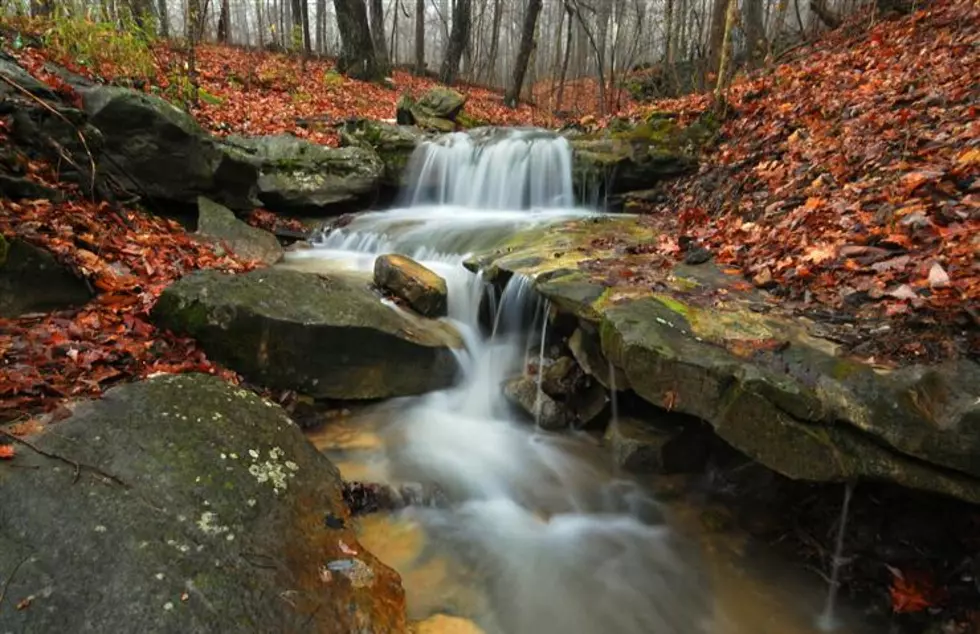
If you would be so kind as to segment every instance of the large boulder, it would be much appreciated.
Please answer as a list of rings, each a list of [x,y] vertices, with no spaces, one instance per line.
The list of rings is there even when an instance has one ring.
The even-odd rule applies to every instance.
[[[377,191],[385,167],[372,149],[364,147],[332,148],[315,144],[287,134],[271,136],[251,137],[231,137],[224,143],[232,154],[243,157],[258,170],[258,197],[264,207],[277,212],[304,214],[339,214],[368,199]]]
[[[283,258],[283,249],[274,235],[266,231],[249,225],[236,217],[230,209],[201,196],[198,200],[198,217],[197,234],[210,241],[225,245],[240,257],[257,260],[270,266]]]
[[[200,127],[189,114],[164,100],[144,93],[124,88],[98,85],[80,91],[89,123],[100,131],[103,142],[100,166],[111,173],[118,185],[138,195],[152,199],[195,204],[198,196],[205,195],[236,210],[248,210],[255,206],[256,167],[239,154],[226,151]]]
[[[447,315],[448,305],[448,293],[446,281],[438,275],[407,256],[396,254],[381,255],[375,260],[374,273],[374,282],[380,288],[405,301],[413,310],[426,317],[441,317]]]
[[[275,268],[256,270],[243,275],[229,275],[204,270],[185,277],[164,290],[153,311],[154,319],[162,326],[197,339],[212,358],[236,370],[254,382],[274,388],[291,389],[316,397],[344,399],[373,399],[412,395],[447,387],[455,380],[458,368],[454,350],[463,346],[458,334],[449,324],[427,319],[385,304],[365,279],[334,274],[314,274]]]
[[[13,318],[25,313],[56,310],[82,305],[91,299],[92,293],[84,281],[73,272],[58,262],[51,253],[19,239],[15,239],[8,242],[0,234],[0,318]]]
[[[396,106],[396,119],[399,124],[408,125],[415,125],[422,129],[440,132],[452,132],[456,126],[456,120],[465,105],[466,97],[460,93],[448,87],[433,87],[417,100],[406,93],[401,96]]]
[[[516,236],[495,251],[473,257],[467,264],[498,275],[521,274],[535,279],[535,288],[558,310],[576,316],[583,327],[579,337],[591,338],[572,349],[594,375],[609,384],[609,374],[600,372],[603,365],[611,365],[637,395],[654,405],[709,422],[718,436],[762,464],[789,477],[815,481],[880,480],[980,503],[980,365],[966,357],[932,365],[909,365],[888,371],[847,355],[827,327],[773,307],[764,294],[709,263],[662,268],[645,264],[644,254],[625,256],[638,246],[657,242],[655,231],[627,217],[568,222],[561,226],[535,229]],[[621,266],[645,271],[639,279],[614,274]]]
[[[373,150],[380,158],[384,166],[382,185],[392,188],[400,188],[408,185],[408,167],[412,156],[416,148],[428,135],[415,126],[391,124],[367,119],[362,119],[347,123],[340,129],[341,147],[361,147]]]
[[[229,631],[346,633],[350,632],[405,633],[404,595],[398,575],[359,545],[343,498],[340,472],[309,443],[280,407],[210,375],[164,375],[109,390],[102,400],[80,404],[72,416],[29,440],[38,451],[22,447],[14,461],[0,461],[0,573],[3,577],[0,630],[24,632],[149,632],[172,633]]]

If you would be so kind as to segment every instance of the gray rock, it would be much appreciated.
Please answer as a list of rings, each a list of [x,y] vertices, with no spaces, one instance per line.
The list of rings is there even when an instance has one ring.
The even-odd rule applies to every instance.
[[[198,195],[205,195],[236,210],[249,210],[256,206],[255,187],[258,176],[256,168],[240,155],[226,151],[201,129],[190,115],[160,98],[129,89],[106,86],[95,86],[81,90],[85,110],[90,123],[100,131],[104,142],[102,168],[109,171],[119,185],[135,194],[153,199],[196,204]]]
[[[520,376],[506,381],[503,386],[503,393],[506,399],[524,412],[543,429],[550,430],[558,430],[567,427],[569,420],[568,414],[561,404],[543,392],[539,392],[535,377]]]
[[[575,329],[568,342],[569,349],[580,367],[586,374],[593,377],[602,385],[608,389],[618,391],[625,391],[629,389],[629,383],[624,373],[618,368],[611,365],[602,353],[598,335],[593,328],[587,325]]]
[[[344,125],[340,131],[342,147],[363,147],[373,150],[379,157],[384,165],[382,184],[386,186],[396,188],[408,185],[408,168],[413,151],[428,135],[415,126],[389,124],[377,121],[361,119]]]
[[[57,261],[51,253],[18,239],[8,242],[0,235],[0,317],[11,318],[26,313],[64,309],[84,304],[93,296],[84,281]]]
[[[432,318],[445,316],[448,310],[446,281],[435,273],[408,257],[396,254],[389,254],[376,257],[374,269],[374,282],[380,288],[405,301],[414,310],[423,316]]]
[[[542,379],[542,390],[551,397],[566,397],[574,393],[578,378],[582,375],[574,359],[564,356],[545,364],[541,370],[543,374]]]
[[[405,633],[404,594],[397,574],[360,547],[341,497],[342,482],[338,470],[309,443],[280,407],[213,377],[199,374],[162,376],[109,390],[102,400],[82,403],[71,417],[31,440],[39,448],[64,460],[48,458],[22,447],[15,460],[0,463],[0,573],[7,583],[0,613],[0,630],[24,632],[125,632],[198,633],[234,630],[246,632]]]
[[[235,254],[241,257],[258,260],[270,266],[283,258],[283,249],[274,235],[261,229],[249,225],[236,217],[231,210],[204,197],[198,197],[198,223],[197,234],[214,242],[226,244]]]
[[[456,126],[455,121],[465,105],[466,97],[450,88],[442,87],[434,87],[418,100],[413,99],[409,94],[403,94],[398,101],[396,112],[396,119],[400,125],[415,125],[424,130],[430,130],[442,133],[452,132]]]
[[[38,80],[16,62],[16,60],[5,53],[0,52],[0,75],[13,82],[33,96],[50,101],[57,100],[57,97],[48,85]],[[4,81],[0,81],[0,98],[27,98],[21,91]]]
[[[697,437],[681,426],[657,421],[646,421],[628,417],[620,417],[609,424],[604,439],[610,448],[617,465],[626,470],[634,472],[653,472],[666,474],[697,471],[704,467],[707,457],[707,447],[702,438]]]
[[[385,166],[372,149],[364,147],[332,148],[315,144],[290,135],[276,135],[257,137],[232,137],[226,140],[225,146],[231,155],[247,161],[258,171],[258,197],[264,207],[277,212],[301,214],[339,214],[347,210],[354,204],[365,201],[377,191]]]
[[[450,386],[456,378],[458,366],[453,350],[463,345],[458,333],[447,323],[418,317],[412,313],[383,304],[382,297],[363,280],[336,274],[314,274],[277,268],[256,270],[242,275],[227,275],[212,271],[199,271],[183,278],[165,290],[151,313],[160,326],[197,338],[210,357],[229,366],[260,385],[293,390],[319,398],[368,399],[413,395]]]

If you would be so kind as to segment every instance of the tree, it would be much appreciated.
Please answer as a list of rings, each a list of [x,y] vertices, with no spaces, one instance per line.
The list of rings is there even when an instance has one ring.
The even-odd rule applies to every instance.
[[[370,80],[382,79],[384,72],[377,60],[368,20],[367,11],[364,0],[333,0],[341,39],[341,53],[338,59],[338,70],[354,78]]]
[[[717,103],[721,103],[720,98],[725,87],[728,70],[732,55],[732,36],[736,19],[738,0],[728,0],[723,38],[720,54],[717,82],[715,89],[715,96]]]
[[[170,28],[168,10],[166,0],[159,0],[158,3],[159,27],[161,36],[165,38],[170,38]]]
[[[221,0],[221,4],[218,23],[217,26],[217,38],[219,42],[226,43],[229,41],[229,33],[230,27],[229,23],[230,17],[230,5],[229,0]]]
[[[452,28],[446,53],[440,73],[440,82],[449,85],[455,83],[457,76],[461,59],[469,38],[471,15],[471,0],[456,0],[452,20]]]
[[[513,77],[504,99],[505,104],[512,108],[517,106],[532,50],[535,46],[535,33],[538,17],[542,7],[542,0],[529,0],[526,11],[522,30],[519,50],[517,60],[514,67]]]
[[[417,75],[423,75],[426,69],[425,64],[425,0],[416,0],[415,19],[415,71]]]
[[[371,0],[370,11],[370,27],[373,38],[375,55],[377,62],[383,73],[387,73],[390,67],[389,58],[385,37],[384,28],[384,19],[383,4],[382,0]]]
[[[763,18],[763,9],[762,0],[743,0],[743,22],[745,30],[746,49],[749,65],[753,67],[757,66],[764,56],[767,48]]]

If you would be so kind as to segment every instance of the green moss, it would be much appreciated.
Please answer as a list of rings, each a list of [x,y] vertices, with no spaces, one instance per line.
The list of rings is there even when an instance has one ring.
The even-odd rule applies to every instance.
[[[661,303],[674,312],[677,313],[686,319],[690,321],[691,317],[691,308],[687,305],[668,295],[655,293],[654,298]]]
[[[211,105],[220,105],[224,103],[224,99],[210,93],[202,88],[200,88],[198,95],[200,100]]]

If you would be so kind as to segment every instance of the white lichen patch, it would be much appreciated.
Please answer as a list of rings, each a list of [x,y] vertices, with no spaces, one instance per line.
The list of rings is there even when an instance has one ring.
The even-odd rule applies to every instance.
[[[103,533],[107,532],[107,527],[103,525],[98,525],[94,527],[95,532],[99,533]]]
[[[249,467],[249,473],[260,483],[270,483],[276,495],[288,489],[288,480],[294,477],[299,468],[297,464],[288,460],[282,461],[286,453],[279,447],[274,447],[268,451],[268,459],[261,462],[261,455],[258,449],[249,449],[248,453],[254,461]]]
[[[207,535],[216,536],[226,533],[231,529],[228,526],[222,525],[218,522],[218,518],[217,514],[211,511],[204,511],[196,524],[200,530]]]

